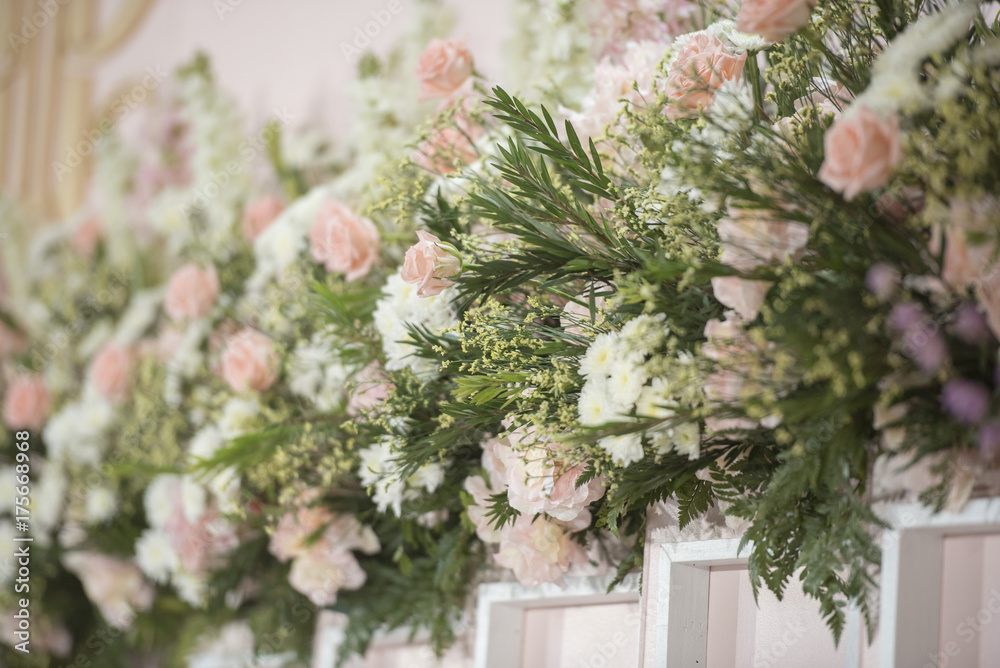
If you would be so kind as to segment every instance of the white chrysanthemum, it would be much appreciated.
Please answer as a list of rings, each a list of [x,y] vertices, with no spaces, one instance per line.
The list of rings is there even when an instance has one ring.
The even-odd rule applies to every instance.
[[[641,315],[625,323],[620,332],[619,337],[622,342],[618,344],[619,350],[628,351],[630,357],[636,359],[637,355],[645,356],[651,352],[654,348],[662,343],[669,331],[665,314],[658,314],[654,316],[648,315]]]
[[[374,314],[374,323],[380,335],[383,349],[387,358],[386,369],[391,370],[410,369],[421,378],[427,379],[435,375],[438,370],[436,361],[413,356],[414,351],[407,325],[425,328],[433,334],[439,334],[458,325],[457,313],[452,302],[455,295],[454,288],[447,288],[437,295],[423,298],[418,296],[416,286],[406,283],[398,272],[389,277]]]
[[[608,377],[619,357],[619,345],[617,337],[609,333],[605,333],[597,336],[588,348],[580,363],[580,374],[587,378]]]
[[[679,425],[658,430],[652,434],[652,442],[657,454],[666,454],[670,452],[676,452],[682,455],[686,455],[691,459],[697,458],[700,453],[700,429],[697,423],[687,422]]]
[[[604,437],[597,442],[612,458],[615,463],[624,466],[642,459],[644,454],[640,434],[636,433]]]
[[[599,382],[595,380],[588,380],[582,388],[578,404],[578,408],[580,423],[585,426],[599,426],[615,419],[616,413],[608,408],[606,383],[603,379]]]
[[[445,472],[444,467],[437,463],[430,463],[422,466],[409,478],[408,482],[411,486],[421,488],[428,492],[434,492],[444,480]]]
[[[711,109],[711,124],[726,133],[724,141],[731,141],[733,136],[750,129],[754,122],[754,110],[755,104],[752,87],[743,79],[726,80],[716,92]],[[772,109],[765,111],[772,112],[777,112]]]
[[[31,525],[36,539],[43,538],[42,543],[47,539],[48,535],[56,526],[61,518],[65,502],[67,479],[61,466],[54,461],[46,462],[41,474],[32,487],[29,502],[32,510]]]
[[[153,580],[161,584],[169,581],[172,573],[176,572],[179,566],[179,557],[172,546],[169,536],[163,531],[156,529],[146,529],[137,541],[135,547],[136,563],[143,572]]]
[[[330,411],[340,405],[344,397],[344,387],[350,376],[350,370],[338,361],[335,351],[335,342],[330,334],[321,332],[314,335],[309,342],[296,348],[289,363],[291,381],[289,387],[292,392],[310,401],[321,411]]]
[[[224,404],[218,424],[222,437],[227,440],[233,439],[248,433],[253,430],[253,426],[260,412],[260,407],[255,398],[248,398],[232,397]]]
[[[307,235],[319,212],[323,205],[331,195],[329,186],[319,186],[294,202],[278,215],[275,219],[258,237],[254,243],[255,267],[254,273],[247,282],[247,291],[252,294],[260,293],[268,283],[278,278],[293,263],[300,257],[307,247]]]
[[[115,341],[122,345],[131,345],[138,341],[146,332],[158,316],[165,292],[163,288],[141,291],[133,296],[125,313],[119,322],[114,337]]]
[[[103,486],[98,486],[89,490],[85,503],[86,518],[88,523],[95,524],[104,522],[112,518],[117,511],[118,503],[117,494],[113,489]]]
[[[193,461],[209,459],[225,444],[225,440],[219,427],[213,425],[209,425],[196,433],[189,443],[188,452],[189,456]]]
[[[205,513],[207,506],[207,492],[203,486],[190,476],[186,475],[181,478],[180,494],[182,495],[180,499],[186,520],[192,524],[196,523]]]
[[[179,476],[172,474],[161,474],[154,478],[144,492],[144,506],[147,520],[152,527],[161,528],[169,521],[174,511],[175,496],[179,491]]]
[[[53,461],[74,460],[82,463],[97,464],[100,458],[100,451],[85,444],[81,449],[80,444],[90,440],[86,437],[82,439],[78,427],[81,417],[80,402],[71,402],[66,404],[57,412],[50,417],[43,430],[43,437],[48,449],[49,456]]]
[[[205,578],[181,570],[174,573],[171,579],[171,582],[179,597],[193,607],[198,608],[204,604],[207,590],[207,583]]]
[[[625,412],[629,412],[639,397],[643,387],[648,379],[648,375],[643,368],[622,361],[613,368],[607,383],[608,398],[613,400]]]

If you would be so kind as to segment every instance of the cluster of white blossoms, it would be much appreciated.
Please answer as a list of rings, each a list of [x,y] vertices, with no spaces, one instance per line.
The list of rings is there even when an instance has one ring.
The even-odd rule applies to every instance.
[[[440,371],[436,361],[415,356],[408,325],[423,328],[433,334],[438,335],[460,324],[453,301],[456,294],[454,287],[446,288],[438,294],[430,297],[420,297],[417,293],[417,286],[405,282],[398,271],[388,278],[374,313],[374,324],[381,338],[383,350],[386,356],[385,368],[390,371],[409,368],[421,379],[433,378]]]
[[[362,483],[368,488],[379,510],[384,513],[391,508],[397,516],[402,516],[402,503],[417,498],[423,493],[433,493],[443,481],[445,472],[444,466],[438,463],[425,464],[407,478],[403,478],[396,461],[399,455],[398,449],[402,444],[400,439],[387,436],[370,446],[360,451],[361,463],[359,473]]]
[[[887,48],[879,55],[872,67],[870,85],[857,99],[854,106],[864,106],[883,116],[905,109],[931,106],[936,96],[933,88],[925,84],[923,64],[932,55],[943,53],[952,48],[967,36],[973,20],[979,11],[979,3],[966,1],[950,5],[943,10],[923,17],[894,38]]]
[[[115,417],[111,403],[91,388],[87,388],[79,399],[64,404],[59,411],[50,417],[42,433],[48,450],[48,459],[59,464],[66,463],[94,465],[99,463],[107,445],[107,431]]]
[[[619,422],[630,422],[640,419],[670,418],[677,403],[672,399],[667,379],[651,374],[651,361],[670,333],[664,314],[654,316],[642,315],[628,322],[620,331],[602,334],[595,338],[581,361],[580,372],[586,380],[580,394],[578,408],[580,425],[594,427]],[[668,426],[664,423],[646,432],[657,454],[664,454],[673,450],[694,458],[699,452],[700,433],[697,424],[689,423],[676,427]],[[632,433],[607,436],[597,441],[617,465],[626,465],[640,460],[644,457],[643,433]]]
[[[314,334],[309,341],[296,347],[288,363],[290,380],[289,389],[295,394],[309,401],[318,409],[325,412],[331,411],[343,403],[345,394],[344,387],[351,376],[351,369],[340,362],[336,352],[336,340],[329,331],[321,331]]]

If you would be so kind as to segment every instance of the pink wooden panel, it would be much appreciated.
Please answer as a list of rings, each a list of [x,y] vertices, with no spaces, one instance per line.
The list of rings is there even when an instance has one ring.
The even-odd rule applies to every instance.
[[[781,601],[768,591],[761,591],[757,607],[754,602],[747,569],[740,568],[713,569],[710,575],[708,653],[708,668],[843,668],[845,661],[845,646],[835,647],[829,630],[819,614],[818,603],[808,597],[792,582]]]
[[[929,656],[925,665],[930,668],[984,668],[1000,665],[1000,567],[1000,536],[950,536],[944,538],[942,592],[941,629],[938,656]]]
[[[638,651],[639,633],[639,602],[528,609],[524,612],[523,652],[521,668],[634,668]]]

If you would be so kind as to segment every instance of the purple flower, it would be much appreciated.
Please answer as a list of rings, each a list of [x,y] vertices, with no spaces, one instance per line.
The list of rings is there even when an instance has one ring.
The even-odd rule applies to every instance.
[[[881,302],[885,302],[892,298],[897,291],[900,279],[900,273],[895,267],[887,263],[880,262],[871,266],[866,274],[865,283],[869,291]]]
[[[989,420],[982,425],[979,429],[978,436],[978,445],[980,453],[987,459],[993,459],[1000,450],[1000,423],[996,420]]]
[[[979,311],[975,305],[967,302],[957,309],[953,326],[954,333],[961,341],[969,345],[977,345],[986,340],[989,335],[989,329],[985,318]]]
[[[979,382],[961,378],[949,380],[944,386],[941,397],[942,404],[949,413],[959,421],[968,424],[974,424],[979,422],[985,417],[990,405],[990,389],[984,384]]]
[[[893,308],[889,317],[889,324],[891,329],[897,333],[903,333],[918,326],[925,321],[926,315],[922,307],[916,302],[909,301],[896,304]]]
[[[942,336],[936,331],[919,329],[913,332],[908,333],[905,348],[906,352],[925,373],[933,375],[941,369],[948,357],[948,348]]]

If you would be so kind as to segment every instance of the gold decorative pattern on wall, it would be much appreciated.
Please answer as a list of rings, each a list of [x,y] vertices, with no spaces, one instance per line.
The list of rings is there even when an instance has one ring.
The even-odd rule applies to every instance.
[[[0,4],[0,30],[5,42],[0,59],[0,186],[5,194],[19,203],[31,219],[52,220],[68,216],[82,203],[90,173],[93,142],[99,134],[100,111],[93,102],[93,73],[100,63],[130,38],[157,0],[118,0],[115,13],[105,25],[99,25],[101,0],[7,0]]]

